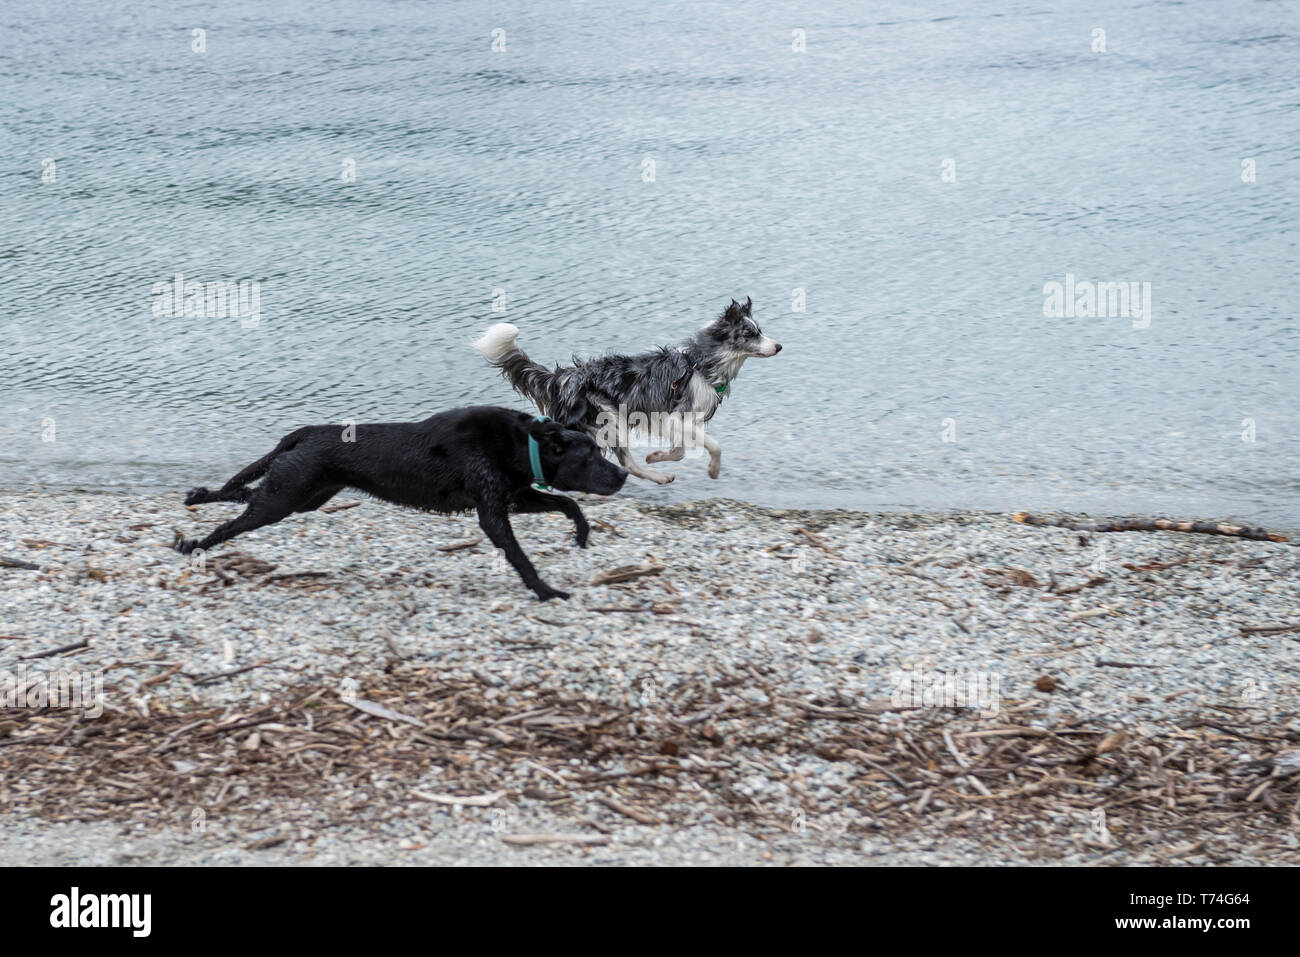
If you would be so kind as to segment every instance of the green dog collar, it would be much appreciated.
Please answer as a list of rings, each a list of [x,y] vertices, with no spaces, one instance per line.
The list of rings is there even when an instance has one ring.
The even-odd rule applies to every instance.
[[[540,458],[540,445],[530,432],[528,436],[528,444],[529,458],[533,476],[533,486],[539,489],[547,490],[551,487],[544,481]],[[549,416],[540,415],[534,417],[534,421],[540,422],[549,421]]]

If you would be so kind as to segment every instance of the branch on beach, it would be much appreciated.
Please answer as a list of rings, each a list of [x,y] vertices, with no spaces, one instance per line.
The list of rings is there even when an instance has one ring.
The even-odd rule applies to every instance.
[[[60,655],[88,647],[90,643],[88,638],[83,640],[27,655],[19,656],[18,660],[29,660]]]
[[[651,556],[647,556],[649,560],[645,563],[621,566],[599,573],[592,579],[591,584],[598,585],[620,583],[643,577],[661,574],[667,566],[656,560]]]
[[[472,548],[481,543],[485,539],[481,536],[475,538],[443,545],[435,546],[438,551],[445,552],[452,552]]]
[[[1256,626],[1241,626],[1240,629],[1241,634],[1246,635],[1256,634],[1265,635],[1272,635],[1293,632],[1300,632],[1300,623],[1293,624],[1283,624]]]
[[[197,685],[206,685],[248,672],[278,660],[278,658],[263,659],[252,664],[239,668],[224,672],[209,674],[194,674],[186,672],[179,672]]]
[[[0,568],[10,568],[24,570],[40,570],[41,566],[37,564],[28,562],[23,560],[6,556],[0,556]]]
[[[838,553],[833,546],[829,545],[822,537],[801,526],[794,530],[802,535],[808,540],[810,544],[835,557],[840,557]]]
[[[1137,518],[1101,523],[1083,523],[1064,518],[1038,517],[1022,511],[1011,516],[1015,522],[1029,525],[1058,527],[1092,533],[1160,530],[1230,536],[1262,541],[1287,542],[1287,537],[1256,527],[1238,526],[1229,524],[1171,520],[1164,518]]]

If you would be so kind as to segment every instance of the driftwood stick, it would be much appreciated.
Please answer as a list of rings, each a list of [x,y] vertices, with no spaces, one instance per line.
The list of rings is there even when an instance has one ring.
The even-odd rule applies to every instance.
[[[1095,587],[1108,583],[1111,580],[1105,576],[1093,576],[1086,582],[1073,585],[1056,590],[1048,597],[1059,598],[1074,594],[1088,588]]]
[[[530,845],[553,844],[601,845],[609,843],[608,837],[600,835],[557,833],[545,834],[510,834],[502,835],[501,840],[508,844],[526,846]]]
[[[1038,526],[1050,526],[1095,533],[1112,532],[1161,530],[1209,534],[1279,542],[1287,542],[1287,537],[1256,527],[1238,526],[1229,524],[1171,520],[1164,518],[1135,518],[1102,523],[1084,523],[1065,518],[1053,518],[1033,515],[1022,511],[1011,516],[1014,522]]]
[[[437,550],[444,552],[452,552],[475,547],[484,540],[482,536],[476,538],[444,545],[435,546]]]
[[[796,527],[795,531],[805,537],[809,543],[821,550],[836,557],[839,557],[838,553],[833,546],[829,545],[822,537],[804,527]]]
[[[380,633],[383,639],[398,659],[404,660],[409,657],[407,652],[387,630]]]
[[[1242,635],[1257,634],[1269,635],[1300,631],[1300,623],[1295,624],[1285,624],[1254,626],[1243,626],[1239,628]]]
[[[468,796],[433,794],[418,790],[412,789],[410,793],[417,798],[434,803],[453,806],[486,807],[495,803],[507,794],[507,790],[500,790],[481,795]]]
[[[292,572],[269,575],[259,581],[257,587],[262,587],[268,584],[303,579],[310,579],[326,577],[331,573],[327,571],[313,570],[309,571]]]
[[[591,606],[587,610],[600,613],[650,613],[662,615],[669,614],[672,610],[663,603],[658,603],[644,607],[622,606]]]
[[[662,823],[658,818],[643,810],[620,802],[612,798],[602,796],[595,799],[600,803],[613,810],[642,824],[649,825],[657,825]]]
[[[594,585],[599,585],[626,582],[637,578],[661,574],[666,569],[665,565],[652,559],[646,563],[620,566],[597,574],[590,582]]]
[[[1099,667],[1138,668],[1158,668],[1162,666],[1153,664],[1125,662],[1105,660],[1098,660],[1095,664]]]
[[[182,672],[184,668],[184,664],[174,664],[166,671],[143,680],[140,685],[141,690],[166,681],[178,674]]]
[[[247,672],[279,660],[279,658],[261,660],[249,665],[228,671],[203,675],[180,672],[189,679],[196,685],[208,684]]]
[[[80,641],[64,645],[47,650],[35,653],[29,655],[19,656],[18,660],[29,660],[60,655],[72,651],[81,649],[89,646],[89,639],[84,639]]]

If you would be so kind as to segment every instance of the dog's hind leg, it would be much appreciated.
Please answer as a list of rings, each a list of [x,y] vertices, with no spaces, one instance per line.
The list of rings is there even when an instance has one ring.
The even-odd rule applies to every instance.
[[[615,452],[620,464],[625,469],[631,474],[640,478],[662,485],[670,483],[676,478],[674,474],[666,474],[639,466],[626,447],[617,447]]]
[[[223,488],[214,492],[204,487],[197,487],[189,490],[184,501],[185,506],[218,502],[234,502],[243,503],[248,501],[254,491],[246,487],[239,487],[231,489]]]
[[[480,500],[477,510],[480,527],[496,547],[501,549],[510,563],[518,573],[525,584],[543,601],[553,598],[569,599],[569,594],[551,587],[542,580],[518,543],[510,524],[505,499],[500,499]]]
[[[183,554],[188,554],[197,549],[207,551],[219,544],[245,532],[277,522],[290,515],[295,509],[279,500],[265,500],[259,499],[250,504],[245,511],[234,519],[224,523],[203,539],[186,539],[178,533],[172,546]]]
[[[522,513],[535,513],[557,511],[563,513],[572,520],[575,526],[577,544],[585,549],[589,536],[590,528],[577,502],[564,496],[543,493],[531,488],[526,488],[516,494],[513,504],[515,511]]]
[[[235,518],[219,526],[204,539],[187,539],[177,533],[172,547],[186,555],[198,548],[206,551],[223,542],[248,531],[278,522],[297,511],[306,510],[308,505],[319,504],[338,491],[338,486],[321,484],[316,473],[299,471],[291,464],[277,467],[259,487],[248,491],[248,503],[245,511]]]
[[[345,486],[339,485],[337,486],[331,486],[321,490],[310,498],[304,503],[298,506],[294,511],[298,513],[304,513],[313,511],[319,509],[343,489]]]
[[[234,502],[245,503],[251,500],[255,490],[247,488],[247,484],[264,476],[271,468],[279,455],[292,449],[313,431],[315,427],[307,427],[296,430],[283,438],[272,451],[245,468],[226,482],[218,491],[214,492],[204,487],[197,487],[190,490],[185,499],[186,506],[214,502]]]
[[[684,458],[685,453],[685,449],[684,445],[678,445],[668,450],[656,450],[647,455],[645,461],[648,463],[655,463],[663,461],[671,461],[675,462],[680,461]]]

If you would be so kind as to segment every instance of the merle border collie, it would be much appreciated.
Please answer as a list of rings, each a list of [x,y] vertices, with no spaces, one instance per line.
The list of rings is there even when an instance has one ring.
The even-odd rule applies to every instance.
[[[504,323],[492,326],[473,345],[517,391],[534,402],[540,411],[569,427],[597,437],[611,420],[641,415],[644,421],[665,413],[691,420],[692,440],[706,449],[710,458],[707,474],[716,480],[721,470],[721,446],[697,426],[713,417],[747,358],[776,356],[783,346],[764,335],[752,316],[752,302],[748,297],[744,305],[733,300],[720,317],[678,347],[663,347],[633,356],[613,355],[583,360],[575,356],[572,366],[550,370],[529,358],[516,344],[517,326]],[[676,477],[637,465],[626,443],[626,429],[619,429],[620,441],[612,443],[619,462],[629,473],[659,484],[669,483]],[[679,436],[670,449],[651,452],[645,462],[680,461],[685,455],[685,443]]]
[[[561,512],[575,523],[577,545],[586,547],[590,528],[577,502],[568,497],[541,492],[531,486],[535,483],[560,490],[612,495],[623,486],[628,473],[606,459],[591,436],[521,412],[498,407],[482,406],[450,410],[413,423],[307,426],[285,436],[272,451],[238,473],[216,492],[199,486],[186,494],[185,505],[219,502],[245,503],[246,510],[202,539],[187,539],[177,531],[173,547],[184,554],[208,549],[242,533],[278,522],[292,514],[315,511],[346,487],[392,503],[440,513],[477,510],[480,527],[540,599],[569,598],[569,594],[546,585],[520,547],[509,522],[509,512]]]

